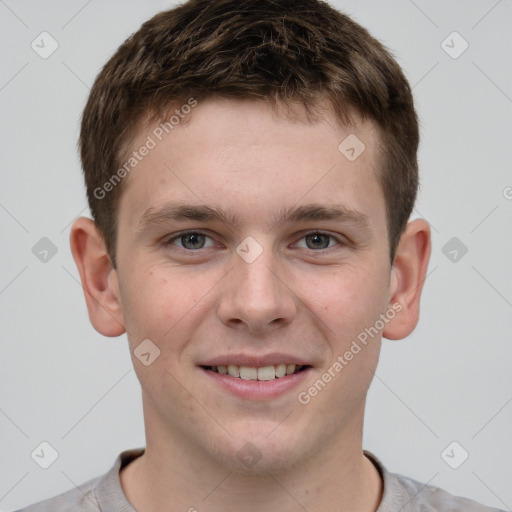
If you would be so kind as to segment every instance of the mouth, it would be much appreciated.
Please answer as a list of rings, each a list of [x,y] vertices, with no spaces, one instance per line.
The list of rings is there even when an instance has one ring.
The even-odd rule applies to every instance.
[[[228,396],[234,396],[241,400],[266,401],[288,395],[294,388],[303,387],[314,369],[310,364],[284,363],[282,358],[280,363],[272,364],[262,361],[265,366],[251,366],[230,364],[202,365],[197,366],[207,379],[207,387],[215,392],[228,393]]]
[[[271,381],[284,378],[288,376],[297,374],[306,370],[312,366],[308,365],[299,365],[291,363],[289,364],[278,364],[259,367],[240,366],[232,364],[228,365],[208,366],[201,365],[204,370],[237,379],[249,381]]]

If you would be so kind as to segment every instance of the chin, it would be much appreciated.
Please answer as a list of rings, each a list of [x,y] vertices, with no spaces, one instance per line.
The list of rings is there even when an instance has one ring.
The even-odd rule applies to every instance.
[[[254,432],[255,429],[247,429],[239,436],[234,436],[233,441],[229,446],[225,446],[224,456],[217,453],[215,457],[217,462],[222,459],[227,468],[235,473],[251,475],[265,475],[285,472],[301,464],[307,457],[305,444],[296,442],[297,431],[292,434],[284,430],[278,436],[274,430],[277,424],[273,423],[258,433]]]
[[[278,453],[274,450],[259,450],[254,453],[250,443],[247,443],[231,457],[230,469],[234,472],[239,474],[268,476],[268,474],[275,474],[284,473],[300,465],[304,459],[297,453],[290,453],[284,452]]]

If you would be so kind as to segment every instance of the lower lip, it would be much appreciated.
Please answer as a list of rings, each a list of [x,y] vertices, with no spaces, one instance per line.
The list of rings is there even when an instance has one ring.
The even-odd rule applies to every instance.
[[[268,381],[250,380],[246,380],[232,377],[208,370],[200,367],[199,369],[209,378],[214,382],[220,386],[241,398],[246,399],[262,400],[275,398],[289,391],[304,381],[312,370],[311,366],[297,373]]]

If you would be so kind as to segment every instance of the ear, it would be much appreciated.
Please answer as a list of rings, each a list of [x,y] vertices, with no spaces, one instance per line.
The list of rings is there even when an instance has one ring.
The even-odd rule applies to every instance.
[[[94,222],[90,219],[82,217],[73,222],[70,237],[70,244],[72,253],[79,272],[91,323],[98,332],[109,337],[119,336],[125,332],[125,327],[119,295],[119,290],[116,270],[113,268],[102,237],[98,231]]]
[[[421,293],[426,276],[431,250],[431,243],[430,228],[427,222],[422,218],[409,222],[401,238],[395,256],[391,271],[389,287],[390,306],[397,314],[389,321],[382,333],[383,337],[390,339],[403,339],[411,333],[418,324]]]

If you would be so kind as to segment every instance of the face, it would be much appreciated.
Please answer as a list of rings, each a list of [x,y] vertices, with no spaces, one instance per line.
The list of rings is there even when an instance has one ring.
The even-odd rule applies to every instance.
[[[266,471],[288,468],[361,430],[366,393],[378,360],[383,315],[389,307],[390,265],[384,200],[375,169],[378,161],[376,129],[368,122],[341,129],[327,110],[323,118],[309,123],[301,112],[293,118],[276,114],[270,105],[246,101],[210,100],[198,103],[185,122],[163,136],[140,162],[127,179],[119,207],[116,281],[135,370],[142,386],[147,435],[160,441],[172,440],[198,456],[240,471]],[[365,150],[354,160],[350,148],[343,153],[337,148],[351,134],[365,144]],[[144,144],[157,125],[143,128],[133,146],[134,150]],[[363,344],[361,334],[370,328],[379,330]],[[147,352],[145,365],[133,354]]]

